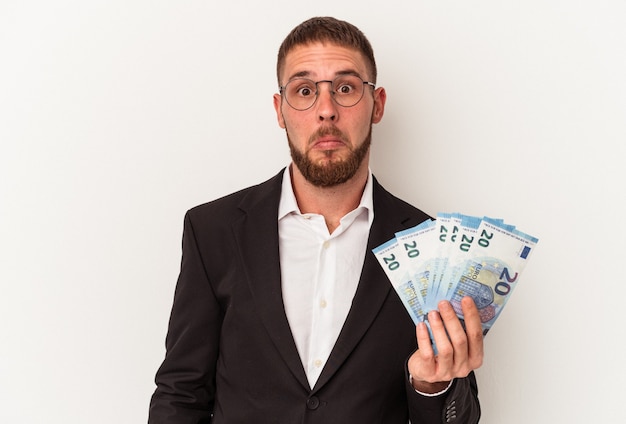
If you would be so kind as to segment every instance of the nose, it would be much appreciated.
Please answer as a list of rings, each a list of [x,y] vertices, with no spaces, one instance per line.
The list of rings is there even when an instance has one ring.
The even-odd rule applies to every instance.
[[[318,92],[318,96],[316,104],[319,122],[328,121],[334,122],[337,118],[337,105],[333,97],[332,88],[332,81],[320,81],[317,88]],[[329,83],[327,84],[321,84],[323,83]]]

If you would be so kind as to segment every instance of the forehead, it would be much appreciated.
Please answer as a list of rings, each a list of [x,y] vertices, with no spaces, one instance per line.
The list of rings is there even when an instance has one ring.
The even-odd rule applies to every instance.
[[[354,73],[364,79],[369,78],[365,59],[361,52],[355,49],[328,43],[315,42],[303,45],[299,45],[290,50],[285,57],[285,61],[281,77],[282,82],[284,83],[296,76],[303,76],[314,79],[328,79],[342,73]]]

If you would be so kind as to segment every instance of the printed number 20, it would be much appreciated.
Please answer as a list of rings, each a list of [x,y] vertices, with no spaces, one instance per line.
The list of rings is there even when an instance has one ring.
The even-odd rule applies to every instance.
[[[383,257],[383,260],[390,270],[396,270],[400,265],[398,261],[396,261],[396,257],[393,253],[388,257]]]

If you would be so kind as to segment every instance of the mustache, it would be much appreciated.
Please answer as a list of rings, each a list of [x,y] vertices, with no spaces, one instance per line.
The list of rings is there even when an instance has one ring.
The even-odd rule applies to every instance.
[[[325,127],[321,127],[314,132],[310,137],[308,141],[310,146],[318,139],[327,136],[331,136],[336,137],[343,142],[348,144],[348,138],[342,131],[337,128],[333,126],[329,126]]]

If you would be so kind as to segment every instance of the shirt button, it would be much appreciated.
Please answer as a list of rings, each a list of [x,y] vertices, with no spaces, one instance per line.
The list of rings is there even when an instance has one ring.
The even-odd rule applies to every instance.
[[[318,359],[314,361],[314,366],[318,368],[322,366],[322,361],[319,359]]]
[[[330,246],[330,241],[325,241],[323,244],[323,248],[326,249]]]
[[[320,308],[326,308],[327,306],[327,302],[325,300],[321,300],[319,304]]]

